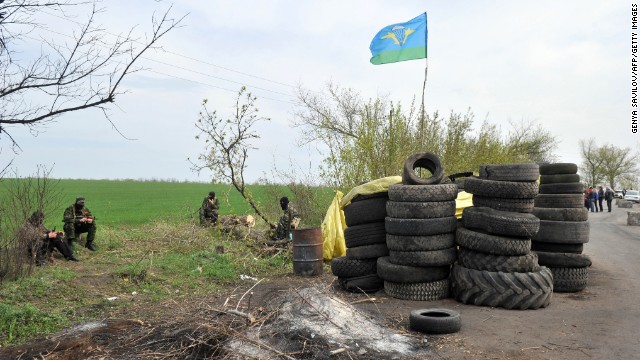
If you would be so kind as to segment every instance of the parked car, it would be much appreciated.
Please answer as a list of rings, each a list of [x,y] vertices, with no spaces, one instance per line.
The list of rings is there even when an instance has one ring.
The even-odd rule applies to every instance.
[[[637,190],[627,190],[625,196],[624,195],[624,200],[632,201],[638,203],[640,203],[640,192]]]
[[[624,198],[624,194],[622,190],[615,190],[614,197],[617,198],[623,199]]]

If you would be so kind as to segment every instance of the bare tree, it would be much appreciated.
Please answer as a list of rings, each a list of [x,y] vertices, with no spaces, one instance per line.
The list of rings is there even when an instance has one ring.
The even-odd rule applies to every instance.
[[[579,143],[581,154],[583,161],[581,167],[582,177],[590,186],[595,185],[600,182],[603,178],[601,171],[601,160],[598,155],[598,148],[594,138],[591,138],[587,140],[580,140]]]
[[[19,147],[9,131],[12,126],[28,126],[33,132],[40,125],[54,120],[64,113],[93,108],[101,109],[106,119],[118,130],[109,117],[108,110],[118,96],[126,92],[122,87],[122,80],[132,73],[141,69],[135,65],[142,55],[156,46],[161,38],[179,25],[184,17],[174,19],[169,16],[171,8],[159,16],[152,15],[152,32],[142,41],[133,36],[133,29],[127,33],[117,35],[113,41],[107,40],[113,36],[97,23],[97,15],[105,9],[97,7],[97,1],[81,1],[67,0],[55,1],[33,0],[0,1],[0,70],[2,74],[0,81],[0,136],[4,134],[9,140],[13,148]],[[52,34],[55,30],[46,28],[39,20],[45,13],[79,24],[68,40],[52,40]],[[34,58],[26,57],[19,50],[28,40],[40,42],[40,54]],[[92,6],[85,22],[75,22],[69,11],[83,6]]]
[[[610,187],[615,188],[617,183],[633,184],[640,171],[637,166],[638,154],[633,153],[632,148],[619,148],[613,145],[607,144],[598,147],[594,138],[587,140],[580,140],[581,153],[583,158],[582,170],[592,185],[602,181],[606,181]]]
[[[243,86],[238,93],[236,100],[236,112],[229,118],[220,118],[215,110],[211,112],[207,107],[208,99],[203,100],[203,109],[199,114],[199,118],[196,123],[196,127],[201,133],[195,138],[204,140],[205,146],[204,152],[198,156],[199,163],[192,162],[192,170],[199,172],[204,169],[210,169],[217,180],[223,182],[230,182],[262,219],[269,224],[273,225],[259,208],[245,184],[244,174],[249,151],[256,148],[251,145],[251,141],[260,137],[252,128],[255,124],[261,121],[270,121],[270,119],[258,116],[258,110],[255,103],[257,99]]]

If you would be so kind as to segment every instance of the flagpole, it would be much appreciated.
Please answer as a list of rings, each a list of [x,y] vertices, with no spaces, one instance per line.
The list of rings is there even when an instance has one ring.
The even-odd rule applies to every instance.
[[[421,143],[425,142],[424,141],[424,130],[426,118],[425,99],[425,93],[427,77],[428,67],[428,60],[429,59],[425,58],[425,73],[422,92],[421,114],[420,127],[420,131]]]

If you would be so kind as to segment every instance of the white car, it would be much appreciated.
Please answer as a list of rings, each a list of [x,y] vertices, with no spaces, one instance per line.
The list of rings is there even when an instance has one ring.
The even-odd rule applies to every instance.
[[[615,198],[618,198],[623,199],[624,195],[623,191],[621,190],[615,190],[614,195]]]
[[[637,190],[627,190],[625,196],[624,195],[624,200],[632,201],[638,203],[640,203],[640,192]]]

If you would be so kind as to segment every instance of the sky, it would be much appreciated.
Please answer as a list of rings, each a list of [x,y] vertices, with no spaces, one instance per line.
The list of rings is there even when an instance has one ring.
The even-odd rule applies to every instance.
[[[473,127],[479,127],[484,119],[507,132],[511,122],[532,121],[540,124],[558,138],[558,162],[581,163],[579,140],[595,138],[597,145],[609,144],[640,150],[640,134],[631,132],[631,1],[570,0],[566,1],[399,1],[393,2],[373,0],[324,1],[213,1],[182,0],[174,3],[170,13],[175,17],[186,15],[180,28],[175,29],[159,42],[163,49],[148,52],[140,64],[145,70],[134,73],[122,84],[127,91],[110,110],[110,117],[117,130],[96,110],[69,113],[35,132],[19,127],[9,129],[22,150],[13,154],[5,138],[0,137],[0,163],[14,162],[12,166],[22,177],[34,173],[40,164],[52,168],[51,177],[85,179],[146,179],[207,182],[216,181],[208,171],[194,172],[187,158],[196,159],[204,148],[195,126],[203,99],[222,116],[233,113],[236,93],[243,84],[258,98],[260,113],[272,120],[258,124],[256,130],[261,136],[250,155],[245,177],[250,183],[294,162],[308,169],[317,169],[325,150],[320,144],[299,145],[300,129],[293,127],[296,85],[321,93],[329,82],[359,91],[364,99],[384,94],[407,105],[422,94],[425,59],[372,66],[369,45],[374,35],[386,25],[407,21],[426,11],[428,20],[428,73],[425,98],[426,111],[465,112],[469,109],[477,116]],[[142,37],[150,30],[152,13],[165,11],[172,3],[152,0],[111,0],[101,3],[105,9],[97,19],[111,36],[135,26],[134,33]],[[57,31],[42,35],[55,38],[57,32],[71,34],[78,27],[75,22],[43,14],[41,20]],[[74,21],[86,19],[80,12]]]

